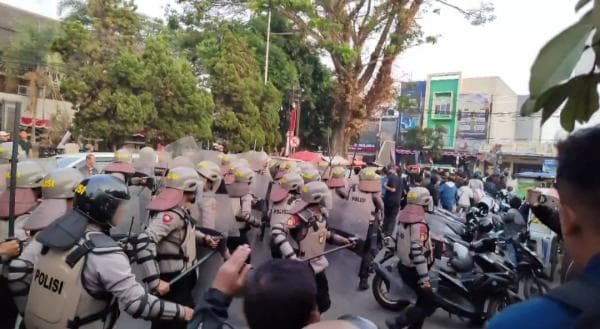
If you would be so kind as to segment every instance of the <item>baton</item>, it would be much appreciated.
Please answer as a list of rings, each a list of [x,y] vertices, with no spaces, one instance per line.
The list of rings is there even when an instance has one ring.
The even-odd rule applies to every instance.
[[[326,251],[318,255],[306,259],[301,260],[307,262],[312,260],[338,251],[352,247],[356,245],[357,244],[353,242],[351,243],[350,243],[340,246],[334,248]]]
[[[169,285],[172,285],[181,279],[189,274],[193,271],[200,265],[207,261],[216,251],[210,251],[210,252],[190,267],[182,272],[170,281],[169,280]]]

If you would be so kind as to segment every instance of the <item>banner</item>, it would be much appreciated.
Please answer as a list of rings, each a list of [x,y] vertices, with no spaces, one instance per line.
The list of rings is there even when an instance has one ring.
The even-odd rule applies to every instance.
[[[483,140],[487,138],[487,131],[490,109],[490,95],[477,93],[475,94],[460,94],[458,102],[457,129],[456,138],[463,140]]]

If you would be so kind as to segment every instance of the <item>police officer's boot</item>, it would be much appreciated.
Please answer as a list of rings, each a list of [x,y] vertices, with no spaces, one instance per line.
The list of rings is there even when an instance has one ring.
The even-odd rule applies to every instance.
[[[360,278],[358,289],[361,291],[367,290],[369,288],[368,279],[369,278]]]

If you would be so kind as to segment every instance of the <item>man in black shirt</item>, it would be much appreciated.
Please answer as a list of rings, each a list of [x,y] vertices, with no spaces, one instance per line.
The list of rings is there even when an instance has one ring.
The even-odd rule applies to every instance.
[[[384,215],[385,215],[382,229],[385,236],[389,236],[392,235],[395,228],[395,222],[400,206],[404,187],[402,179],[398,175],[395,166],[388,167],[388,180],[384,186],[385,190],[386,190],[384,198]]]

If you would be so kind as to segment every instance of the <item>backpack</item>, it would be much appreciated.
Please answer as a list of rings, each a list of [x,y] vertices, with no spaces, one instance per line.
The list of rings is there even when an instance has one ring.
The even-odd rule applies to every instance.
[[[587,329],[600,328],[600,303],[600,282],[593,282],[582,279],[578,279],[566,283],[557,288],[550,291],[546,297],[557,301],[581,312],[574,322],[573,329]]]

